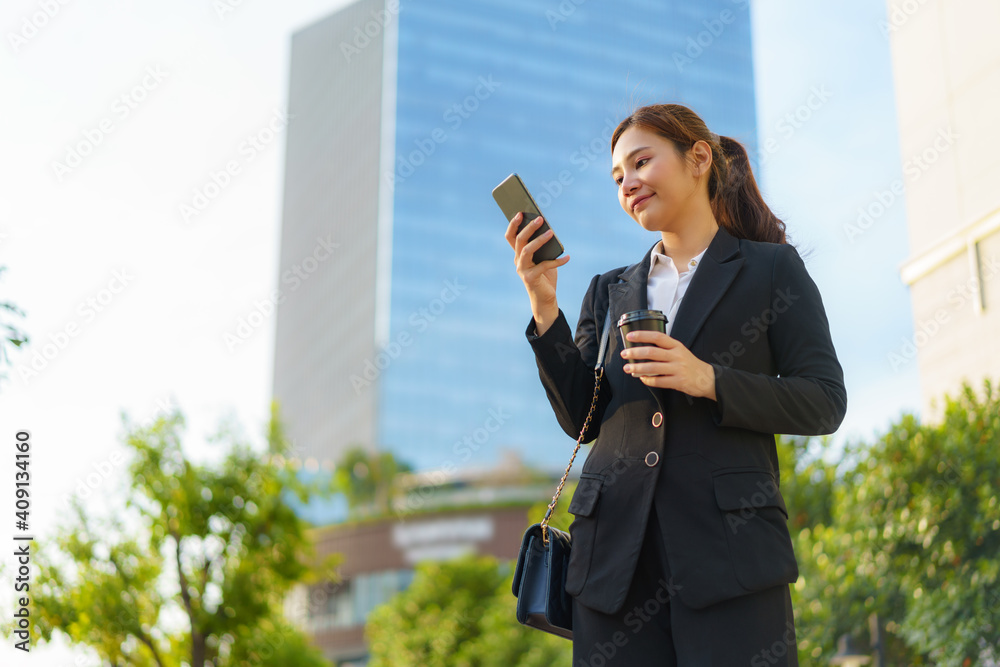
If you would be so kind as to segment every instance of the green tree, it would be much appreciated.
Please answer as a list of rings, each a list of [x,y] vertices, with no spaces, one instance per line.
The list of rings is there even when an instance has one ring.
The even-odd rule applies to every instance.
[[[834,533],[834,517],[839,508],[838,499],[844,492],[841,469],[850,464],[846,459],[837,464],[827,462],[823,457],[830,444],[830,438],[777,436],[776,441],[781,475],[780,486],[789,514],[788,524],[799,565],[800,575],[791,592],[795,618],[797,647],[801,664],[827,664],[835,649],[837,638],[865,619],[864,615],[852,617],[853,610],[845,610],[838,606],[843,598],[833,601],[830,606],[820,607],[821,593],[816,589],[827,586],[823,593],[829,595],[830,591],[825,578],[834,574],[823,567],[830,557],[827,552],[816,552],[816,538]]]
[[[811,659],[830,657],[836,636],[854,631],[874,612],[883,620],[890,664],[936,664],[945,667],[964,667],[1000,657],[1000,529],[1000,394],[987,378],[980,396],[965,382],[957,397],[945,396],[945,417],[940,424],[923,424],[907,413],[873,445],[850,447],[848,459],[852,461],[835,486],[832,522],[803,529],[795,540],[804,574],[796,588],[801,594],[804,624],[814,632]],[[821,640],[816,629],[827,628]]]
[[[494,557],[469,555],[446,562],[418,563],[414,579],[409,588],[372,612],[366,628],[371,654],[370,667],[551,667],[572,661],[572,643],[565,639],[520,625],[515,618],[516,599],[511,592],[514,563],[497,561]],[[564,510],[573,491],[569,483],[554,513],[551,525],[566,530],[572,519]],[[531,523],[542,520],[547,503],[541,503],[528,510]]]
[[[789,529],[793,534],[819,524],[829,524],[834,510],[834,497],[838,476],[838,466],[823,459],[822,454],[828,450],[830,445],[829,435],[821,438],[777,436],[776,441],[781,476],[780,483],[781,492],[789,512]]]
[[[333,561],[316,564],[304,524],[284,500],[290,491],[304,500],[320,490],[303,485],[283,457],[289,450],[273,405],[267,453],[259,453],[227,431],[216,436],[230,445],[223,461],[212,465],[194,463],[181,449],[182,414],[177,410],[146,427],[133,427],[124,414],[126,446],[131,450],[125,510],[103,519],[92,518],[76,503],[74,520],[55,537],[56,553],[42,551],[35,562],[39,569],[32,587],[36,635],[48,642],[58,631],[74,643],[91,646],[108,665],[222,667],[252,665],[296,665],[315,667],[329,664],[281,614],[283,598],[293,584],[331,577]]]
[[[393,502],[398,492],[396,485],[397,475],[413,471],[409,464],[397,460],[391,452],[372,453],[359,446],[348,450],[337,464],[334,474],[334,489],[347,497],[350,513],[355,516],[376,515],[384,516],[391,513]]]
[[[502,563],[490,556],[467,555],[447,562],[429,562],[418,564],[414,579],[409,588],[372,612],[366,629],[371,655],[370,667],[547,667],[569,663],[572,657],[572,644],[567,640],[520,625],[514,617],[515,599],[511,593],[512,563]]]

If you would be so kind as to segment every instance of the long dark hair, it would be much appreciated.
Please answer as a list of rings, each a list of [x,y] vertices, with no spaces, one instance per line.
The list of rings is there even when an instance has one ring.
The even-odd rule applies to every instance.
[[[718,141],[701,118],[689,108],[679,104],[653,104],[637,109],[617,126],[610,141],[612,152],[623,131],[631,127],[639,127],[655,133],[671,141],[682,157],[700,139],[711,145],[713,159],[708,184],[708,194],[712,210],[718,222],[734,237],[776,243],[787,243],[784,224],[765,203],[754,178],[745,147],[737,140],[718,134]]]

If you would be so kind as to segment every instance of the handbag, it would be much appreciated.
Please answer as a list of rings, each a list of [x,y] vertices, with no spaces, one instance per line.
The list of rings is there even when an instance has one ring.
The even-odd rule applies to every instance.
[[[524,533],[513,578],[512,591],[517,598],[516,619],[522,624],[572,640],[572,601],[564,589],[571,548],[570,533],[549,526],[548,522],[556,505],[594,413],[603,376],[603,364],[608,342],[611,316],[609,305],[595,370],[595,386],[592,402],[568,465],[542,521],[531,526]]]

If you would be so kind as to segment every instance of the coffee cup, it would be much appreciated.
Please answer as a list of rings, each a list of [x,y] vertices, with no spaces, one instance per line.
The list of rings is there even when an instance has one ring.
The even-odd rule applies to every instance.
[[[627,334],[632,331],[657,331],[661,333],[665,333],[667,318],[663,312],[658,310],[638,310],[625,313],[618,319],[618,325],[625,348],[629,348],[652,345],[652,343],[638,342],[627,340]],[[633,362],[644,361],[639,359],[632,359]]]
[[[663,312],[658,310],[638,310],[625,313],[618,319],[618,325],[626,348],[651,345],[650,343],[643,343],[630,341],[625,337],[629,332],[641,330],[654,331],[665,333],[667,318]]]

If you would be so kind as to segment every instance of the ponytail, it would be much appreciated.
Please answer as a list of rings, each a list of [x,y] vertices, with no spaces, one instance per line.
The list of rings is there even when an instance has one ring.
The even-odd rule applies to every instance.
[[[671,141],[683,157],[697,141],[705,141],[711,147],[713,159],[708,184],[708,194],[712,210],[718,222],[728,233],[737,238],[775,243],[787,243],[784,224],[765,203],[756,183],[745,147],[737,140],[710,132],[702,119],[688,107],[675,104],[658,104],[639,108],[619,124],[612,137],[611,146],[612,152],[621,134],[627,129],[634,126],[649,130]]]

